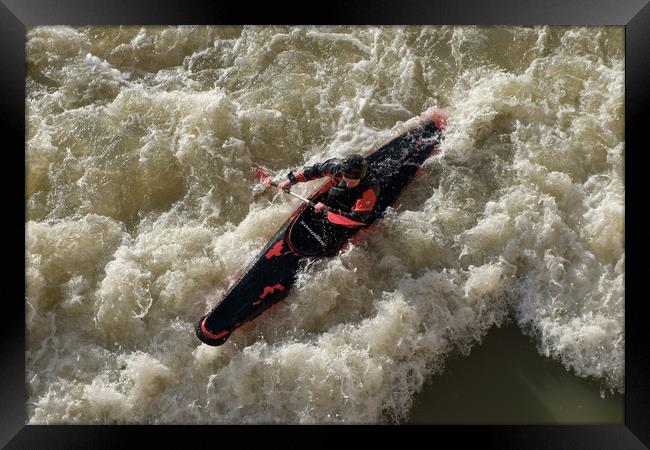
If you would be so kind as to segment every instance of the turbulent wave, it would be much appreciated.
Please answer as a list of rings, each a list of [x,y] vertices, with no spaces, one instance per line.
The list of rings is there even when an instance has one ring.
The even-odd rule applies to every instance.
[[[26,292],[28,423],[370,423],[406,420],[415,394],[453,351],[468,354],[492,328],[511,320],[536,340],[540,353],[558,360],[579,377],[594,377],[613,392],[623,392],[624,378],[624,83],[623,28],[501,27],[336,27],[34,27],[27,34],[27,95]],[[281,175],[302,165],[373,148],[390,139],[409,119],[429,108],[444,108],[449,114],[448,132],[440,153],[371,234],[335,258],[316,261],[300,275],[295,289],[278,307],[235,333],[223,347],[201,346],[193,333],[193,323],[213,305],[242,269],[298,205],[294,199],[257,191],[249,169],[257,162]],[[306,195],[319,184],[314,181],[295,188]]]

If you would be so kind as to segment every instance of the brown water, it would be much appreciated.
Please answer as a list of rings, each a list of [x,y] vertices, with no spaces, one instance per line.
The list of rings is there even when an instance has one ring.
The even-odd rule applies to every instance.
[[[596,408],[583,397],[586,376],[619,401],[624,387],[624,33],[622,27],[273,27],[35,27],[27,35],[27,180],[26,211],[27,407],[29,423],[372,423],[408,420],[415,403],[435,407],[444,397],[437,386],[478,402],[474,387],[461,381],[472,372],[511,368],[512,392],[489,383],[502,405],[514,405],[523,396],[549,411],[558,404]],[[250,168],[258,163],[281,175],[306,164],[377,147],[430,107],[448,111],[449,126],[439,154],[367,240],[301,274],[293,293],[276,309],[234,334],[226,345],[214,349],[198,342],[192,324],[215,304],[236,275],[296,208],[298,200],[258,190]],[[479,355],[520,354],[518,334],[499,340],[499,326],[509,319],[534,340],[512,365],[485,362]],[[307,196],[319,182],[297,186],[297,192]],[[433,387],[417,395],[429,378]]]
[[[408,424],[543,424],[547,425],[564,424],[624,424],[624,394],[612,394],[603,390],[602,385],[594,380],[577,377],[556,361],[539,356],[534,341],[527,337],[512,323],[490,331],[481,345],[474,347],[469,357],[456,356],[449,358],[444,373],[429,378],[421,394],[417,394]]]

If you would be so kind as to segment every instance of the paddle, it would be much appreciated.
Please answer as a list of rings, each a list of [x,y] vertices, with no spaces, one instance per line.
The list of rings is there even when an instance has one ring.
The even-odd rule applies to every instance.
[[[270,178],[270,176],[266,174],[262,168],[256,166],[255,170],[257,178],[262,182],[268,186],[278,187],[278,184]],[[293,196],[299,199],[313,207],[315,207],[315,203],[314,203],[308,199],[301,196],[292,192],[288,189],[283,189],[284,192]],[[326,206],[323,209],[331,213],[331,209]]]
[[[361,227],[365,225],[364,223],[354,221],[346,217],[334,212],[332,208],[325,206],[322,210],[326,211],[328,220],[333,223],[349,227]],[[261,182],[268,186],[278,187],[278,184],[271,179],[262,168],[258,166],[255,169],[256,176]],[[297,198],[315,208],[316,204],[311,201],[310,200],[292,192],[288,189],[283,189],[284,192]]]

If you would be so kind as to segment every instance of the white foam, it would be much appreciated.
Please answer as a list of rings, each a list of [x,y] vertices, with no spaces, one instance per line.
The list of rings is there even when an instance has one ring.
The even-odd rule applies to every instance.
[[[455,351],[467,355],[495,325],[502,325],[510,312],[523,331],[535,337],[540,353],[558,360],[578,376],[598,378],[608,390],[624,391],[624,209],[623,32],[618,28],[332,27],[146,27],[97,28],[35,27],[28,34],[26,281],[27,325],[28,419],[29,423],[367,423],[404,420],[425,380]],[[201,345],[192,332],[195,321],[206,313],[299,204],[297,199],[257,188],[250,169],[260,163],[279,178],[291,170],[333,157],[372,150],[419,120],[420,112],[442,106],[450,113],[441,153],[365,239],[332,259],[317,261],[300,275],[290,295],[278,307],[239,329],[222,348]],[[306,196],[321,183],[317,181],[293,188]]]

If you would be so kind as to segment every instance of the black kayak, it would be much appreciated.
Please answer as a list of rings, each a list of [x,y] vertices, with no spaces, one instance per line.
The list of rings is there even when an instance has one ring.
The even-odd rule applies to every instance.
[[[206,315],[197,321],[195,328],[196,335],[204,343],[215,346],[225,343],[235,329],[252,320],[287,296],[294,282],[297,273],[310,258],[329,257],[336,255],[359,231],[359,227],[352,228],[333,224],[324,213],[318,213],[305,202],[296,210],[259,254],[227,291],[220,302]],[[418,123],[376,150],[366,157],[369,167],[375,174],[380,187],[374,210],[364,229],[382,216],[388,207],[393,205],[406,187],[411,183],[421,169],[423,164],[436,150],[442,138],[445,120],[441,113],[435,111],[423,114]],[[332,181],[327,181],[309,198],[313,203],[324,201]]]

